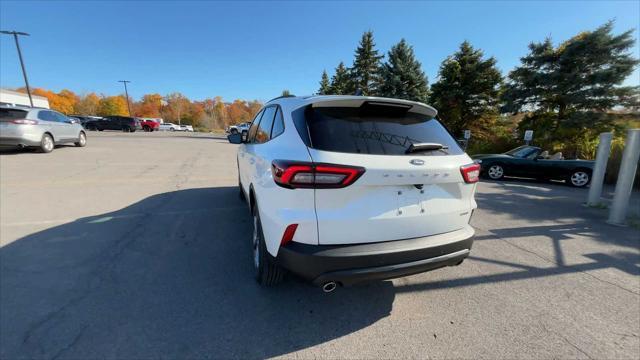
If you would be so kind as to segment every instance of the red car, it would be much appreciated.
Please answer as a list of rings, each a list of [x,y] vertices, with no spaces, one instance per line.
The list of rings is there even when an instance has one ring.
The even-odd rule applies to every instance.
[[[159,123],[153,120],[145,119],[139,119],[141,125],[143,130],[146,132],[150,132],[157,131],[159,128]]]

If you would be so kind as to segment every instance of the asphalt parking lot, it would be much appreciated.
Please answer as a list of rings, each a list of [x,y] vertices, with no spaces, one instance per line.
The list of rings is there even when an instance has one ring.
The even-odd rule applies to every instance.
[[[0,154],[0,358],[5,359],[36,358],[92,359],[97,358],[143,359],[152,358],[261,358],[265,357],[330,358],[640,358],[640,231],[636,228],[607,226],[605,210],[584,208],[586,190],[524,181],[480,183],[476,197],[479,205],[472,222],[478,231],[471,256],[463,265],[395,280],[339,289],[329,295],[294,278],[273,289],[260,288],[252,279],[249,240],[252,229],[248,211],[237,195],[236,148],[217,136],[197,134],[90,132],[87,148],[59,147],[53,153],[7,152]]]

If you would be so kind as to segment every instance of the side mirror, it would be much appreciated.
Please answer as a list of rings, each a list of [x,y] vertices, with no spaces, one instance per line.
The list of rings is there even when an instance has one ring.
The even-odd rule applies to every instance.
[[[240,144],[244,142],[244,139],[242,135],[243,134],[237,133],[233,134],[231,134],[227,136],[229,143],[234,144]]]

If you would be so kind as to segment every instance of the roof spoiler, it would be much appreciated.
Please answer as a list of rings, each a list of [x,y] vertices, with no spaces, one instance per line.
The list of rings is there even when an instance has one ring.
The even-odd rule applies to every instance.
[[[373,97],[353,96],[348,97],[330,98],[331,97],[323,98],[319,98],[310,105],[315,108],[328,107],[359,107],[366,103],[373,103],[381,105],[408,107],[408,111],[425,115],[431,117],[435,117],[437,114],[437,110],[430,106],[425,104],[406,100]]]

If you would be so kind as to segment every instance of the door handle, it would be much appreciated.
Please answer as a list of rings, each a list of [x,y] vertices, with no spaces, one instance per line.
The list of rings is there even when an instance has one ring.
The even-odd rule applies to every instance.
[[[255,164],[255,160],[256,159],[252,158],[249,160],[250,164],[253,164],[251,165]]]

